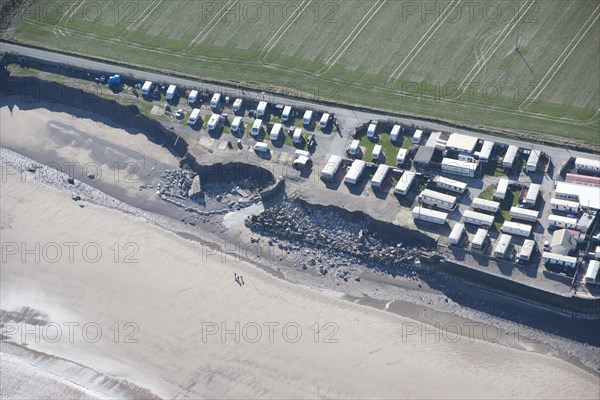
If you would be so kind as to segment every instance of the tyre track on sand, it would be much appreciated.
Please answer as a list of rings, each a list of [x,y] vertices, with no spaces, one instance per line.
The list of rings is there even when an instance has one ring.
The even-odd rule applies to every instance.
[[[573,38],[568,44],[543,77],[538,84],[519,106],[519,110],[523,110],[525,108],[531,103],[535,101],[550,82],[559,70],[586,35],[588,31],[592,28],[600,16],[597,12],[600,8],[600,4],[593,12]],[[573,41],[579,36],[581,32],[587,25],[587,28],[572,47]],[[597,14],[593,21],[588,26],[588,23],[595,13]],[[554,67],[554,71],[548,79],[546,79],[552,71]],[[544,84],[537,92],[537,90],[543,82]],[[568,50],[570,51],[563,57],[564,53]],[[560,60],[560,63],[557,67],[556,65]],[[536,95],[532,98],[531,98],[534,94]]]
[[[329,62],[331,58],[326,62],[327,68],[322,72],[326,72],[333,67],[333,66],[345,52],[354,41],[359,36],[362,31],[368,24],[371,20],[383,6],[387,0],[383,0],[376,10],[372,12],[368,19],[364,23],[360,29],[351,39],[341,51],[338,55],[333,61]],[[321,73],[321,70],[317,72]]]
[[[442,25],[458,5],[461,0],[452,0],[438,17],[410,50],[407,55],[391,74],[386,83],[388,84],[395,82],[425,45]],[[410,56],[420,44],[421,45],[414,55]],[[451,6],[452,8],[447,14],[446,12]],[[443,19],[442,23],[438,23],[442,17]],[[434,27],[435,27],[433,32],[429,33]],[[422,44],[420,43],[425,40]]]
[[[469,86],[480,71],[484,68],[487,63],[518,24],[535,2],[535,0],[532,0],[530,3],[524,3],[518,11],[509,21],[507,25],[496,39],[483,55],[484,58],[482,63],[476,62],[463,80],[458,87],[459,93],[462,94],[461,90],[463,90]],[[526,11],[521,12],[525,4],[528,4]],[[517,20],[511,25],[516,16],[519,16]],[[509,27],[511,28],[505,34],[505,30]],[[469,80],[465,87],[466,80],[469,79]],[[497,45],[498,39],[500,41]]]
[[[259,53],[257,60],[262,64],[269,64],[266,60],[267,55],[272,49],[281,39],[287,32],[305,10],[311,4],[312,0],[308,0],[308,2],[303,6],[306,0],[303,0],[296,8],[294,11],[284,22],[272,36]],[[280,35],[279,33],[282,28],[284,28],[283,32]],[[275,38],[275,41],[269,47],[269,45]],[[302,7],[302,8],[298,13],[297,11]],[[290,18],[292,18],[291,22],[289,23]]]

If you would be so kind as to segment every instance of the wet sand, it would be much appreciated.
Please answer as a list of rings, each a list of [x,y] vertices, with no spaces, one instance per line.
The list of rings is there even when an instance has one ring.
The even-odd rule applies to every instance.
[[[23,330],[33,326],[13,320],[6,324],[19,330],[8,338],[20,346],[82,364],[108,376],[124,379],[161,397],[199,398],[204,397],[250,398],[267,397],[290,398],[363,398],[370,397],[393,398],[598,398],[598,377],[559,359],[480,340],[467,340],[434,331],[413,331],[419,324],[414,320],[344,300],[337,294],[288,283],[264,272],[248,262],[227,257],[212,248],[168,232],[136,214],[130,214],[85,202],[83,208],[70,199],[71,193],[50,188],[26,175],[25,183],[20,175],[5,175],[2,186],[2,242],[20,246],[1,266],[1,302],[3,311],[16,311],[26,306],[42,315],[46,328],[22,337]],[[39,243],[39,262],[28,252],[23,262],[23,247],[34,248]],[[18,368],[14,359],[2,365],[4,374]],[[66,243],[77,243],[71,260]],[[245,284],[241,287],[233,277],[242,274]],[[60,339],[55,341],[56,326],[62,327]],[[2,128],[9,126],[2,108]],[[66,327],[74,326],[71,341]],[[57,248],[63,251],[59,258],[52,250]],[[21,121],[19,129],[28,129]]]

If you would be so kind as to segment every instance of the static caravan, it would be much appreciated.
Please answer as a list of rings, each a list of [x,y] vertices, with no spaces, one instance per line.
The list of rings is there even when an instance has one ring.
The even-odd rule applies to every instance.
[[[398,152],[396,161],[398,166],[402,166],[405,162],[407,154],[407,149],[400,148]]]
[[[391,131],[390,136],[390,141],[393,142],[397,142],[399,138],[401,129],[401,126],[399,125],[394,125]]]
[[[359,140],[355,139],[356,140],[353,140],[348,148],[347,153],[351,156],[359,156],[361,153],[360,144]]]
[[[376,133],[377,126],[377,122],[373,122],[368,126],[367,133],[367,137],[370,138],[374,138]]]
[[[298,170],[302,170],[303,169],[307,166],[311,159],[308,157],[304,155],[301,156],[296,158],[293,162],[293,167]]]
[[[141,89],[141,94],[145,96],[150,94],[150,92],[152,89],[153,83],[150,81],[145,81]]]
[[[575,229],[577,226],[577,219],[568,217],[551,214],[548,217],[548,227],[556,227],[570,229]]]
[[[575,268],[577,264],[577,258],[549,252],[543,251],[542,257],[545,263],[556,265],[559,265],[571,268]]]
[[[464,224],[458,223],[453,227],[448,239],[448,243],[452,245],[460,245],[464,236],[465,228]]]
[[[422,138],[423,131],[421,130],[416,130],[412,138],[412,143],[415,145],[419,145]]]
[[[327,162],[321,172],[320,178],[324,181],[332,181],[337,174],[342,164],[342,157],[336,155],[332,155]]]
[[[291,106],[285,106],[282,113],[281,119],[283,122],[287,122],[290,117],[291,111],[292,110]]]
[[[537,201],[538,195],[539,197],[540,188],[540,184],[536,184],[532,183],[529,187],[527,194],[525,198],[525,203],[531,205],[535,205]]]
[[[166,93],[166,100],[171,100],[174,98],[176,93],[176,89],[177,89],[175,85],[170,85],[167,90]]]
[[[521,248],[517,257],[517,261],[530,261],[534,252],[536,248],[536,243],[535,241],[530,239],[526,239],[523,244]]]
[[[600,177],[586,175],[582,175],[570,173],[567,173],[566,176],[565,181],[569,183],[574,183],[589,186],[600,186]]]
[[[494,199],[500,200],[504,200],[509,184],[509,180],[506,178],[500,178],[498,182],[496,190],[493,196]]]
[[[500,207],[500,203],[493,201],[479,198],[475,198],[472,202],[471,207],[472,208],[476,210],[489,212],[493,213],[497,213]]]
[[[303,140],[302,133],[302,128],[295,128],[292,138],[293,143],[296,144],[301,144]]]
[[[484,141],[481,149],[479,153],[479,160],[483,162],[487,162],[490,160],[493,149],[493,148],[495,144],[493,141],[489,141],[487,140],[485,141]]]
[[[188,104],[193,105],[191,104],[195,104],[198,98],[199,94],[200,93],[196,90],[192,90],[189,95],[188,98]]]
[[[450,179],[440,175],[434,177],[433,181],[438,188],[449,190],[454,192],[461,193],[461,194],[465,192],[467,188],[467,184],[463,182],[455,180]]]
[[[281,133],[282,135],[282,124],[278,123],[275,123],[272,128],[270,133],[270,137],[272,141],[278,141],[280,138]]]
[[[261,117],[265,114],[268,104],[266,101],[260,101],[257,107],[256,111],[258,116]]]
[[[419,196],[420,202],[423,204],[435,205],[435,206],[451,211],[455,209],[457,205],[457,201],[456,197],[438,192],[429,189],[425,189]]]
[[[213,109],[215,109],[219,107],[220,106],[221,98],[221,94],[219,93],[214,93],[214,95],[212,96],[210,104]]]
[[[359,160],[354,160],[354,161],[344,178],[344,182],[348,184],[356,184],[360,179],[365,169],[366,165],[365,161]]]
[[[488,230],[484,228],[479,228],[476,233],[471,243],[472,247],[472,249],[479,250],[483,250],[486,248],[489,238],[488,234]]]
[[[518,147],[514,145],[510,145],[507,150],[504,156],[502,166],[503,164],[503,168],[508,169],[512,168],[515,162],[515,161],[517,154],[519,148]]]
[[[383,164],[378,167],[371,181],[371,186],[375,189],[380,189],[385,183],[387,179],[389,173],[391,169],[389,166]]]
[[[191,126],[195,125],[200,117],[200,109],[196,108],[191,112],[189,119],[188,120],[188,124]]]
[[[234,102],[232,108],[234,112],[237,112],[241,110],[243,104],[243,100],[241,98],[237,98]]]
[[[231,127],[231,131],[235,133],[239,132],[241,127],[242,127],[242,118],[241,116],[237,116],[233,119]]]
[[[600,159],[590,159],[579,157],[578,156],[575,160],[575,166],[577,169],[589,171],[594,172],[600,172]]]
[[[375,145],[373,149],[372,154],[371,161],[373,162],[377,162],[381,159],[383,155],[382,146],[380,145]]]
[[[576,213],[579,209],[579,202],[572,201],[559,199],[555,198],[552,198],[550,203],[551,205],[551,209],[557,211],[561,211],[565,212]]]
[[[412,211],[412,215],[414,220],[420,220],[435,223],[441,225],[445,225],[448,215],[449,214],[442,212],[433,210],[420,207],[416,206]]]
[[[447,158],[443,158],[441,168],[442,171],[449,174],[460,175],[458,176],[475,177],[478,167],[478,163]]]
[[[495,219],[493,215],[485,214],[470,210],[466,210],[463,215],[463,222],[473,224],[479,226],[483,226],[488,228],[493,225]]]
[[[598,281],[599,275],[600,265],[600,261],[594,260],[590,260],[587,267],[584,279],[585,283],[589,284],[593,284],[600,283],[599,279]]]
[[[267,143],[259,142],[253,146],[253,149],[257,152],[263,153],[267,153],[269,151],[269,147]]]
[[[502,233],[500,237],[494,248],[494,256],[498,258],[507,258],[512,253],[510,252],[511,246],[512,236],[507,234]]]
[[[251,133],[253,137],[255,137],[259,135],[261,130],[262,122],[262,120],[260,119],[256,119],[253,124]]]
[[[531,150],[526,164],[526,172],[535,172],[537,169],[541,153],[539,150]]]
[[[510,216],[511,220],[515,220],[515,219],[524,221],[533,222],[538,221],[539,211],[526,209],[512,206],[510,210]]]
[[[306,110],[303,117],[303,124],[306,126],[310,125],[312,121],[313,111],[310,110]]]
[[[296,149],[294,153],[294,158],[298,158],[302,156],[307,157],[311,160],[312,156],[310,152],[305,150],[297,149]]]
[[[210,130],[215,130],[218,126],[220,119],[220,115],[218,114],[212,114],[207,124],[207,129]]]
[[[411,171],[405,171],[398,181],[395,187],[394,191],[396,194],[403,195],[407,194],[411,187],[416,177],[416,173]]]
[[[329,123],[330,118],[330,114],[328,113],[324,113],[321,118],[320,121],[320,126],[321,130],[326,129]]]
[[[501,232],[505,233],[517,235],[525,237],[529,237],[532,230],[532,226],[526,224],[513,222],[511,221],[505,221],[501,228]]]

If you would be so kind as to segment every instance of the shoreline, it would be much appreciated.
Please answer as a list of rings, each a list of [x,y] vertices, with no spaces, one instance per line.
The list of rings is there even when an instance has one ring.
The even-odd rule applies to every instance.
[[[364,280],[368,286],[357,290],[351,290],[320,281],[320,276],[312,276],[289,266],[283,266],[260,257],[254,258],[241,256],[241,262],[249,263],[268,275],[328,296],[401,317],[410,319],[413,323],[404,335],[415,336],[422,339],[432,334],[429,328],[436,328],[435,340],[462,340],[471,342],[475,340],[523,351],[545,355],[549,354],[600,378],[600,359],[587,360],[581,357],[587,347],[564,337],[555,337],[550,333],[531,328],[524,324],[497,317],[478,310],[465,308],[434,289],[421,286],[424,281],[407,278],[402,285],[387,282],[381,287],[381,282]],[[125,203],[98,189],[83,182],[76,182],[76,192],[82,195],[83,204],[89,203],[137,218],[191,243],[199,243],[205,246],[217,246],[222,254],[226,254],[222,247],[232,235],[203,231],[203,236],[186,224],[163,215],[145,211]],[[73,193],[72,186],[66,183],[67,175],[43,165],[35,173],[42,170],[43,179],[35,182],[63,193]],[[3,164],[7,156],[13,162],[17,161],[22,169],[38,162],[4,147],[0,147]],[[458,284],[466,288],[470,286],[439,275],[440,284],[450,286]],[[574,353],[568,351],[569,341],[583,347]],[[392,294],[409,290],[393,300],[387,300]],[[523,302],[525,308],[538,309],[535,305]],[[518,300],[506,297],[506,301],[513,302]],[[32,175],[28,172],[25,180],[30,180]],[[499,295],[492,293],[483,293],[492,297]],[[383,272],[379,278],[388,278]],[[238,231],[233,237],[241,237]]]

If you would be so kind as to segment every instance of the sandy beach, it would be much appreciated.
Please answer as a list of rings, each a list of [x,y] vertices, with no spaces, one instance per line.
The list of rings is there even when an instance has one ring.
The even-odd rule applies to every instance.
[[[79,382],[72,397],[91,396],[132,397],[127,391],[114,391],[99,378],[83,379],[89,370],[81,368],[57,368],[57,361],[41,359],[41,353],[84,366],[102,376],[140,387],[137,397],[191,398],[598,398],[599,377],[551,355],[539,354],[424,327],[413,319],[343,300],[338,293],[292,284],[269,274],[249,263],[161,228],[141,213],[127,213],[89,202],[71,201],[72,192],[37,181],[31,173],[3,173],[1,189],[2,260],[0,286],[4,341],[22,349],[16,353],[3,344],[0,368],[3,376],[43,376],[50,383],[29,388],[26,379],[3,380],[2,391],[10,397],[56,396],[51,381],[66,385],[58,377]],[[14,134],[5,135],[27,118],[16,110],[17,124],[2,107],[2,143],[14,148],[32,146],[32,131],[49,128],[49,121],[68,117],[43,110],[37,120],[29,110],[32,125],[21,140]],[[150,145],[143,136],[121,134],[105,126],[106,141],[147,150],[148,165],[174,162],[166,150]],[[58,138],[53,148],[58,158],[86,162],[79,152],[71,152],[68,142],[60,145]],[[83,131],[102,126],[83,119],[79,125]],[[138,201],[149,193],[140,191]]]

